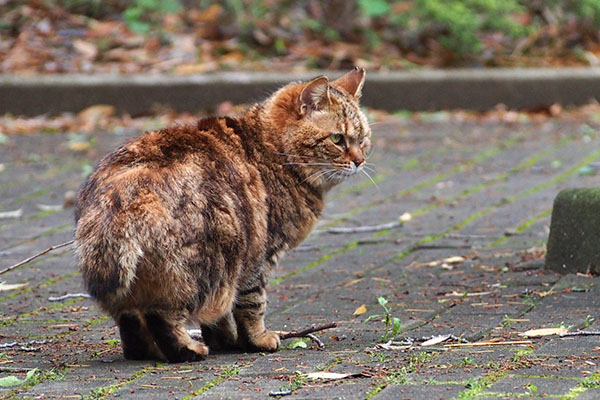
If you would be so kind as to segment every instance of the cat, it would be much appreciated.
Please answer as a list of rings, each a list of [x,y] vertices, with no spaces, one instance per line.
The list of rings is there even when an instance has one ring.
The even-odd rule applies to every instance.
[[[311,231],[324,207],[324,196],[333,186],[362,171],[371,145],[371,129],[358,104],[365,78],[365,69],[356,68],[333,82],[321,75],[308,82],[291,83],[237,117],[214,117],[202,119],[192,125],[180,125],[146,133],[127,142],[103,158],[82,186],[76,199],[75,232],[76,253],[86,289],[105,311],[113,317],[119,329],[124,357],[133,360],[153,359],[177,362],[200,360],[212,349],[238,348],[250,351],[276,351],[281,343],[278,334],[264,328],[268,275],[283,254],[298,245]],[[184,327],[185,323],[201,323],[202,342],[192,339]]]

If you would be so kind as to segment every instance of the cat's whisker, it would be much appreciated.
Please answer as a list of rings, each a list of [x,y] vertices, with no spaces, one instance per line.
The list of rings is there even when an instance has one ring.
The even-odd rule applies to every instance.
[[[325,174],[328,170],[326,168],[325,170],[321,169],[322,170],[317,170],[317,171],[310,175],[299,183],[300,184],[304,183],[304,182],[308,181],[310,182],[312,178],[316,183],[316,180]]]
[[[366,165],[363,165],[363,169],[367,170],[373,173],[376,173],[376,170],[373,168]]]
[[[283,164],[284,165],[297,165],[316,166],[327,166],[331,164],[329,163],[319,163],[305,162],[307,163],[301,162],[288,162]]]
[[[373,178],[363,169],[362,172],[366,175],[376,188],[378,192],[380,192],[380,188],[379,187]]]

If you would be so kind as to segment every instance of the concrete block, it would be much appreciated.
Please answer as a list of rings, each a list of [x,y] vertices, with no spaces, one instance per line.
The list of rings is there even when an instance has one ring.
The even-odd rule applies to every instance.
[[[563,274],[580,272],[585,273],[600,274],[600,188],[589,188],[587,189],[567,189],[560,192],[555,199],[552,213],[549,239],[547,245],[546,268]]]

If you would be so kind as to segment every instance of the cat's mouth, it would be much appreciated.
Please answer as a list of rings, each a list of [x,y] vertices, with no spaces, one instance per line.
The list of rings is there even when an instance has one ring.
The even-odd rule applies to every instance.
[[[363,166],[361,165],[357,167],[353,162],[348,165],[340,168],[336,168],[336,173],[332,174],[330,180],[335,180],[333,181],[339,182],[344,180],[348,178],[361,172]]]

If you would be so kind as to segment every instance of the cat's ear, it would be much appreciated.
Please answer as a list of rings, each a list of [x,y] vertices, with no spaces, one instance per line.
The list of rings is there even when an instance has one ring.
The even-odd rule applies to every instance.
[[[329,79],[325,76],[320,76],[307,83],[303,89],[298,99],[299,109],[301,115],[306,115],[312,111],[320,110],[326,107],[330,103],[329,94]]]
[[[355,68],[338,79],[332,82],[332,86],[337,88],[341,88],[349,94],[357,99],[361,96],[366,74],[365,70],[363,68],[355,67]]]

